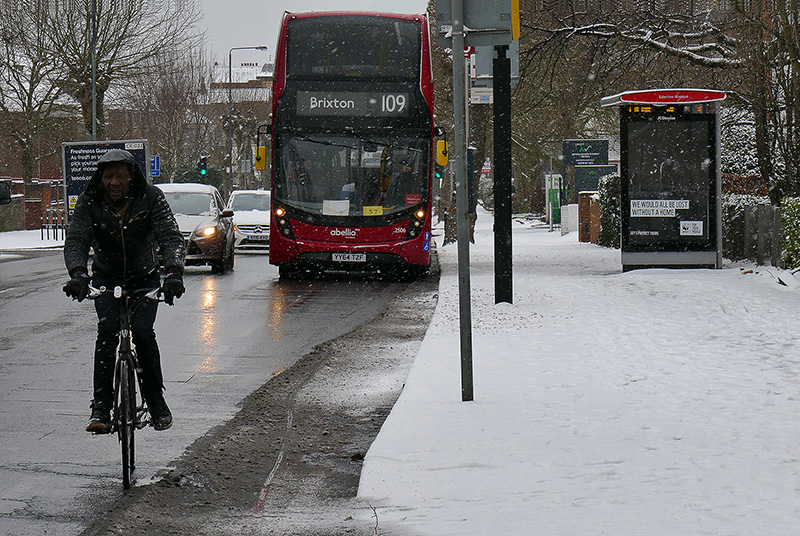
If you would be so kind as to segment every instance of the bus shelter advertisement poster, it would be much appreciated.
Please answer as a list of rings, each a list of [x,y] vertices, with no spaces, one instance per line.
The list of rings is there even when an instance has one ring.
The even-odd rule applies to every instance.
[[[715,183],[713,121],[697,116],[688,118],[662,115],[656,118],[629,117],[627,123],[627,193],[624,197],[627,229],[623,229],[623,238],[628,245],[643,249],[657,249],[661,246],[705,247],[711,240],[711,200]]]

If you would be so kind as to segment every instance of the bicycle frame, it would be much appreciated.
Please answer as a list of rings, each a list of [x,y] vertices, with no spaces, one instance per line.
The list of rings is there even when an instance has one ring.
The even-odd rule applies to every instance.
[[[164,296],[160,294],[160,289],[154,289],[138,297],[134,297],[146,291],[127,292],[118,286],[113,289],[113,296],[120,301],[120,329],[114,376],[114,404],[112,414],[112,432],[116,431],[122,450],[123,487],[127,489],[132,485],[135,466],[135,452],[134,433],[136,429],[141,429],[148,424],[146,403],[141,395],[142,389],[139,365],[136,358],[135,347],[132,342],[131,324],[133,314],[137,306],[145,300],[162,301]],[[89,298],[94,299],[110,291],[104,287],[96,288],[90,287]]]

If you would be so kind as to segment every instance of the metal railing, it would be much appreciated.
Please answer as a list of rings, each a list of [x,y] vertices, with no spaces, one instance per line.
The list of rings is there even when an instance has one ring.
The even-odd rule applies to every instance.
[[[51,208],[43,210],[41,218],[41,240],[59,239],[59,231],[62,241],[65,237],[67,224],[64,209],[60,208]]]

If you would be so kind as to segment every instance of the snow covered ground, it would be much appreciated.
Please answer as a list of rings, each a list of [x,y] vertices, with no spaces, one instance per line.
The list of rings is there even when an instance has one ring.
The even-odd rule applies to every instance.
[[[358,496],[376,510],[378,534],[447,536],[526,535],[800,535],[800,286],[789,272],[727,263],[722,270],[645,270],[621,273],[619,251],[577,242],[576,232],[565,236],[525,223],[514,223],[514,304],[494,304],[492,217],[484,212],[479,215],[475,244],[471,248],[471,273],[475,402],[461,402],[456,244],[439,247],[442,274],[438,307],[400,398],[367,455]],[[781,287],[774,278],[779,274],[789,285]]]
[[[62,247],[64,242],[59,233],[57,236],[52,232],[48,235],[46,231],[42,240],[42,232],[39,230],[21,230],[19,231],[0,232],[0,250],[28,250],[57,248]],[[15,254],[0,252],[0,259]]]
[[[456,245],[439,246],[442,275],[438,308],[400,398],[366,458],[358,496],[377,513],[376,534],[399,536],[576,535],[800,535],[800,283],[786,271],[726,263],[722,270],[643,270],[621,274],[619,251],[578,243],[575,232],[565,236],[527,223],[514,223],[514,304],[494,304],[492,216],[481,211],[471,252],[471,273],[475,402],[461,402]],[[0,250],[42,246],[37,230],[0,234]]]

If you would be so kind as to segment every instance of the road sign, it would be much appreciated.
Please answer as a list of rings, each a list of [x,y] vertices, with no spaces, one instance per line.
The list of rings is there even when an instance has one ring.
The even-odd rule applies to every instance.
[[[628,104],[647,104],[664,106],[719,102],[726,99],[726,94],[721,91],[707,89],[687,88],[675,89],[645,90],[625,92],[601,99],[601,106],[616,106]]]
[[[471,82],[472,87],[493,87],[493,64],[495,51],[493,46],[479,46],[474,48],[474,52],[472,65]],[[509,45],[508,56],[511,61],[511,88],[515,87],[519,79],[519,40],[515,40]]]
[[[152,155],[150,158],[150,177],[160,177],[160,155]]]
[[[493,88],[489,87],[471,87],[470,90],[470,104],[493,104]]]
[[[520,29],[519,0],[462,0],[465,33],[464,40],[466,46],[483,45],[508,45],[519,37]],[[451,0],[436,0],[438,43],[444,48],[452,48],[452,39],[453,21]]]

